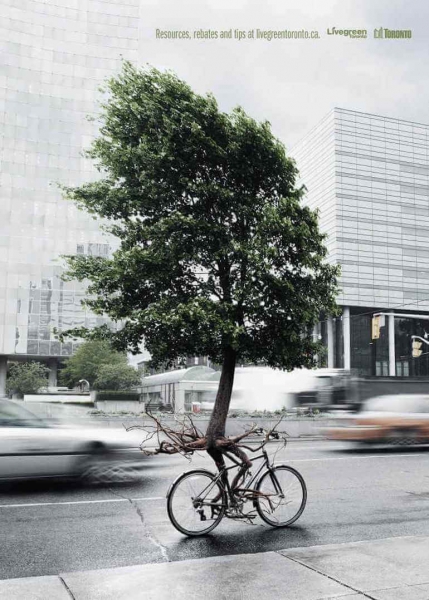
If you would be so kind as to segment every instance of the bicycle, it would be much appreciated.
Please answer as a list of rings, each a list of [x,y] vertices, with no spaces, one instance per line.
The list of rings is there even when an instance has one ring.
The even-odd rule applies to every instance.
[[[307,488],[302,475],[295,469],[285,464],[271,463],[264,442],[261,453],[252,460],[264,459],[255,474],[251,474],[247,467],[229,452],[224,453],[234,464],[228,467],[223,465],[217,475],[203,468],[185,472],[172,483],[167,493],[167,512],[172,525],[179,531],[188,536],[197,536],[206,535],[217,527],[224,517],[235,519],[245,519],[251,522],[258,514],[263,521],[274,527],[287,527],[296,521],[304,511],[307,499]],[[231,487],[229,482],[228,471],[237,467],[240,469]],[[253,512],[243,513],[244,506],[249,501],[253,501]],[[278,433],[268,437],[279,439]],[[258,449],[249,448],[252,452],[261,449],[261,445]]]

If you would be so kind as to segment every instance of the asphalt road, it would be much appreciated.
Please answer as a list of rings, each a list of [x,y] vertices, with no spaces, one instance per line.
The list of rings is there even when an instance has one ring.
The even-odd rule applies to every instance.
[[[165,495],[172,480],[184,470],[197,466],[211,467],[210,458],[195,457],[191,464],[180,456],[146,458],[142,483],[104,487],[83,487],[62,483],[31,483],[0,486],[0,579],[56,574],[78,570],[93,569],[239,553],[250,553],[298,547],[409,535],[429,535],[429,448],[374,450],[354,450],[343,444],[336,444],[325,441],[294,441],[275,459],[295,466],[302,473],[308,486],[308,502],[305,512],[291,528],[275,530],[256,520],[254,525],[226,520],[206,538],[185,538],[173,528],[167,517]]]

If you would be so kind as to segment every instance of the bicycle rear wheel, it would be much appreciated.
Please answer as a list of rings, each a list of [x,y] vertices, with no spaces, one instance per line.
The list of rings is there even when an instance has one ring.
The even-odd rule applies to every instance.
[[[183,534],[190,536],[198,536],[207,534],[217,526],[224,516],[226,501],[224,489],[216,479],[216,476],[208,471],[196,470],[185,473],[175,481],[167,496],[167,509],[170,520],[174,527]]]
[[[256,490],[260,493],[255,501],[256,508],[259,515],[267,524],[276,527],[285,527],[295,522],[301,515],[304,510],[307,499],[307,490],[305,482],[300,473],[291,467],[284,465],[279,465],[265,472],[259,480]]]

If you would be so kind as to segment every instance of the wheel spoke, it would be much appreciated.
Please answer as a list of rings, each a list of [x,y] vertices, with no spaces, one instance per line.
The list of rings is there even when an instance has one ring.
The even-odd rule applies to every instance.
[[[257,501],[258,511],[262,519],[271,525],[280,526],[284,526],[292,523],[300,516],[305,506],[306,500],[306,491],[305,484],[302,479],[296,471],[287,467],[276,467],[273,472],[268,472],[261,478],[258,490],[261,494]],[[275,476],[275,483],[273,479]]]
[[[210,531],[219,523],[223,516],[223,494],[219,484],[214,481],[214,476],[204,472],[194,472],[187,474],[176,483],[172,490],[168,499],[168,509],[170,518],[174,526],[180,531],[188,535],[201,535]],[[212,503],[216,504],[216,511],[212,509]]]

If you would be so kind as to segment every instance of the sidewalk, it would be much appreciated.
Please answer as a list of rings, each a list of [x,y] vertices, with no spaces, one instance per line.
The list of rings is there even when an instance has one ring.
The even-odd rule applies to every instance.
[[[255,554],[226,556],[168,563],[162,563],[62,574],[57,576],[15,579],[0,581],[0,600],[7,600],[145,600],[332,600],[338,598],[342,600],[429,600],[429,537],[414,536],[332,545],[318,546]]]

